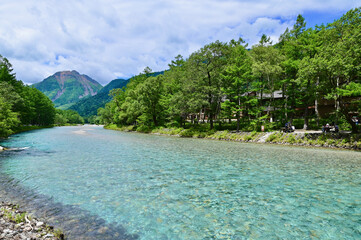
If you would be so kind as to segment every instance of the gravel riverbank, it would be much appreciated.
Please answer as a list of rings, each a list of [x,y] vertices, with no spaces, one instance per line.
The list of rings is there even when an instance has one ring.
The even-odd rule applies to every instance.
[[[32,217],[23,211],[19,210],[18,206],[8,203],[0,202],[0,239],[3,240],[60,240],[64,239],[64,236],[60,230],[54,230],[54,228],[39,220]]]
[[[206,139],[230,141],[243,142],[286,145],[310,147],[314,147],[333,148],[353,150],[361,151],[361,134],[353,134],[348,131],[341,131],[338,133],[322,133],[322,131],[314,131],[296,130],[295,132],[285,133],[280,131],[266,132],[251,132],[221,131],[212,131],[204,132],[193,129],[171,128],[159,128],[151,130],[149,128],[148,131],[138,131],[142,133],[160,135],[193,138],[202,138]],[[120,128],[115,125],[109,125],[104,127],[107,129],[128,132],[138,132],[133,130],[133,126],[122,127]]]

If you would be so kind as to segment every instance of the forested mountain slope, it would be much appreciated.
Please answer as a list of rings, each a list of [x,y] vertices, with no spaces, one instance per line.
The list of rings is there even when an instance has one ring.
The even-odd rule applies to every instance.
[[[97,113],[97,109],[101,107],[104,107],[106,103],[110,101],[112,98],[109,94],[112,89],[125,87],[129,80],[120,79],[116,79],[114,80],[113,80],[103,88],[96,95],[86,98],[84,98],[80,100],[69,108],[70,109],[77,111],[81,116],[87,116],[96,115]]]
[[[82,75],[75,71],[61,71],[63,72],[58,72],[39,83],[32,85],[50,98],[54,103],[55,107],[62,109],[66,109],[81,99],[88,96],[93,96],[97,94],[103,87],[96,81],[86,75]]]

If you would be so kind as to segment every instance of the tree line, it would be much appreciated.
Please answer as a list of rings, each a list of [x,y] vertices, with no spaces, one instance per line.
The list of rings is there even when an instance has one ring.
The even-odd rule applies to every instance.
[[[63,125],[67,123],[84,123],[84,120],[74,111],[69,110],[65,111],[55,109],[54,105],[50,99],[40,91],[35,88],[25,85],[22,81],[17,80],[11,64],[8,59],[0,55],[0,137],[6,137],[13,133],[21,130],[27,127],[36,126],[51,126],[55,124],[59,125]]]
[[[148,126],[146,127],[168,126],[183,127],[190,124],[195,127],[199,122],[206,122],[210,128],[225,126],[237,130],[259,130],[261,125],[275,129],[287,122],[298,122],[304,129],[317,128],[327,121],[332,121],[357,133],[358,128],[353,115],[361,111],[361,14],[361,7],[351,10],[332,23],[307,29],[305,19],[299,15],[292,29],[288,29],[279,37],[279,41],[274,45],[267,35],[262,36],[259,42],[250,48],[241,38],[227,43],[217,41],[206,45],[185,59],[179,55],[169,64],[169,69],[162,74],[154,76],[148,67],[142,73],[132,78],[126,88],[111,90],[112,101],[103,108],[98,109],[98,120],[106,124]],[[335,108],[326,115],[319,112],[320,106],[326,103]]]

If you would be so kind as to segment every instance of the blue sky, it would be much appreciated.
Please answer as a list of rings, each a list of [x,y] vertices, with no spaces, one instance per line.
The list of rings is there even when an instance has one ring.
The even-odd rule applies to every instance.
[[[241,37],[251,45],[257,43],[263,33],[269,35],[275,43],[287,27],[292,28],[298,14],[303,14],[309,28],[317,24],[328,23],[340,17],[350,9],[361,6],[361,0],[222,0],[133,0],[129,1],[119,0],[1,0],[0,9],[0,54],[9,59],[18,78],[28,84],[38,82],[58,71],[67,70],[76,70],[91,77],[104,85],[115,78],[128,78],[139,73],[147,66],[156,71],[164,70],[174,57],[180,54],[186,57],[206,44],[218,40],[225,42]]]

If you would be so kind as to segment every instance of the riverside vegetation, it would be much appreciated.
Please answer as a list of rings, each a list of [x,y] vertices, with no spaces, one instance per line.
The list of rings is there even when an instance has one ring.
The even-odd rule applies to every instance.
[[[268,143],[290,145],[300,146],[321,147],[339,148],[346,149],[361,150],[361,134],[337,133],[330,133],[326,134],[320,133],[309,133],[305,132],[287,133],[277,131],[265,132],[258,132],[254,131],[250,132],[239,132],[226,130],[222,131],[210,130],[191,128],[186,129],[182,128],[165,128],[161,127],[152,129],[148,128],[136,128],[132,126],[119,127],[113,124],[111,124],[104,127],[107,129],[130,132],[135,131],[143,133],[147,133],[172,136],[195,138],[200,138],[220,140],[244,142],[261,143]]]
[[[11,64],[6,58],[0,55],[0,137],[6,137],[14,133],[19,132],[46,127],[50,127],[56,125],[62,125],[84,123],[84,119],[76,112],[72,110],[63,110],[55,109],[54,105],[50,99],[40,91],[33,87],[27,86],[21,81],[17,80]]]
[[[321,125],[334,122],[343,130],[350,130],[354,133],[360,132],[360,125],[357,125],[354,117],[361,112],[361,7],[351,10],[339,19],[330,24],[307,28],[305,20],[300,14],[292,29],[287,29],[280,37],[278,43],[273,44],[268,36],[263,35],[259,43],[249,48],[242,39],[232,40],[228,43],[217,41],[206,45],[185,59],[179,55],[169,65],[170,69],[162,74],[153,77],[151,68],[146,68],[143,73],[130,79],[126,88],[111,90],[113,100],[103,108],[98,109],[97,121],[106,125],[114,124],[119,127],[132,125],[134,129],[173,128],[186,128],[182,134],[187,134],[195,128],[206,128],[207,132],[214,129],[234,131],[260,131],[262,125],[268,130],[278,130],[287,122],[292,122],[297,128],[312,129],[321,129]],[[321,102],[327,102],[331,107],[328,112],[320,114],[318,110]],[[282,97],[275,97],[276,92]]]

